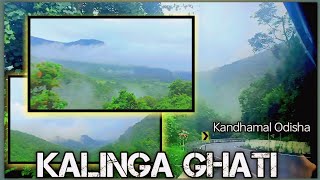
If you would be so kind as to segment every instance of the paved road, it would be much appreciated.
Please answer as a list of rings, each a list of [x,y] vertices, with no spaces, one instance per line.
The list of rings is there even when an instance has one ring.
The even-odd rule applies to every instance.
[[[304,178],[311,177],[312,171],[316,166],[310,162],[305,156],[299,156],[283,154],[278,154],[278,178]],[[230,157],[232,160],[236,151],[240,151],[244,152],[253,178],[256,178],[257,170],[257,163],[256,159],[250,159],[250,153],[252,150],[245,149],[238,147],[244,144],[244,142],[227,142],[223,143],[213,143],[204,145],[200,148],[207,151],[214,151],[215,160],[221,160],[222,152],[226,151],[230,152]],[[265,167],[265,178],[270,178],[270,164],[269,160],[266,160]],[[217,168],[214,173],[214,178],[222,178],[222,172],[221,168]],[[235,178],[243,178],[243,174],[239,172]],[[180,177],[186,177],[184,174]]]

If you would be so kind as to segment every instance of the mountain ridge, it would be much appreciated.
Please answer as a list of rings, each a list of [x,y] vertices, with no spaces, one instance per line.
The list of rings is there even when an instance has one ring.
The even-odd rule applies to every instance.
[[[61,152],[65,152],[70,150],[72,150],[68,148],[48,141],[44,139],[28,133],[23,132],[16,130],[10,130],[10,143],[10,151],[9,155],[12,162],[35,162],[36,160],[35,152],[41,151],[47,153],[54,150],[60,152],[58,157],[53,161],[58,161],[62,159],[63,153],[61,153]]]
[[[127,129],[115,142],[103,145],[102,147],[89,149],[88,148],[84,149],[91,153],[90,160],[99,161],[99,152],[104,150],[108,151],[112,151],[118,154],[123,151],[134,152],[140,151],[148,153],[150,155],[154,155],[158,151],[160,151],[160,115],[150,114],[144,118]],[[60,153],[55,161],[61,161],[61,160],[65,151],[73,151],[78,159],[81,149],[75,149],[50,142],[34,135],[16,130],[10,130],[11,136],[9,143],[11,144],[10,153],[11,161],[16,162],[35,162],[35,153],[38,151],[42,151],[46,153],[53,151],[57,151]],[[89,136],[87,135],[82,135],[82,139],[86,141]]]
[[[251,83],[260,78],[264,76],[265,72],[274,73],[277,66],[279,66],[280,62],[273,54],[271,50],[266,50],[266,51],[256,54],[253,56],[248,57],[223,66],[206,71],[201,71],[197,73],[198,81],[196,89],[198,95],[200,99],[206,102],[210,107],[214,109],[219,113],[226,115],[235,120],[240,120],[241,116],[241,111],[239,102],[238,98],[242,90],[248,87]]]
[[[170,70],[166,68],[161,67],[157,67],[138,65],[134,65],[130,64],[126,65],[122,64],[123,65],[114,64],[114,62],[105,63],[99,62],[95,62],[94,60],[86,62],[72,59],[63,60],[54,58],[44,58],[44,59],[55,62],[63,64],[68,64],[68,62],[74,63],[78,63],[93,64],[106,66],[120,66],[124,68],[132,68],[135,73],[140,69],[145,69],[150,71],[151,72],[166,71],[170,71],[171,75],[172,76],[180,78],[186,80],[190,80],[191,78],[192,72],[187,70]],[[36,37],[35,36],[31,36],[30,41],[31,46],[45,45],[54,44],[58,44],[70,47],[71,46],[77,45],[84,46],[90,46],[94,45],[96,46],[100,46],[104,45],[104,42],[96,39],[80,39],[76,41],[68,42],[64,42],[54,41]],[[42,55],[38,55],[39,57],[37,57],[38,59],[40,56],[43,58],[46,54]],[[35,57],[34,59],[33,57],[31,62],[34,62]],[[167,73],[168,75],[168,72],[164,72]]]
[[[94,139],[87,135],[81,135],[80,138],[80,140],[67,139],[59,136],[57,136],[49,142],[51,142],[60,145],[70,148],[75,149],[84,149],[82,150],[95,149],[101,147],[108,144],[112,142],[113,141],[107,140],[98,140]]]
[[[100,46],[105,44],[104,42],[96,39],[81,39],[74,41],[68,42],[64,42],[49,40],[46,39],[33,36],[32,37],[31,35],[30,40],[31,45],[35,46],[40,45],[49,44],[53,43],[58,44],[69,46],[73,46],[78,45],[84,46],[95,45]]]

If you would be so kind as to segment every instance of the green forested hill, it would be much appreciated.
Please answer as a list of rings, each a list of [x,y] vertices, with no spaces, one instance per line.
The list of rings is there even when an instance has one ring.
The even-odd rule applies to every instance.
[[[260,78],[266,73],[269,72],[274,73],[280,63],[273,55],[271,51],[266,51],[255,55],[235,62],[209,71],[203,72],[199,72],[197,78],[198,80],[196,89],[199,99],[205,100],[207,104],[214,108],[216,112],[226,115],[230,116],[233,120],[240,120],[241,113],[240,106],[238,98],[242,90],[248,87],[251,83]]]
[[[165,82],[170,82],[176,79],[191,80],[192,76],[191,72],[185,71],[171,71],[166,69],[160,68],[156,68],[144,66],[125,65],[105,64],[89,62],[68,61],[58,60],[48,60],[60,64],[67,68],[95,78],[102,79],[108,78],[110,80],[119,81],[123,80],[128,81],[128,79],[132,81],[139,80],[151,80]]]
[[[144,78],[139,78],[126,74],[127,70],[122,69],[123,67],[104,66],[110,68],[108,73],[100,73],[106,70],[100,70],[104,67],[94,64],[86,63],[82,63],[75,65],[71,65],[74,63],[65,62],[61,71],[62,75],[59,87],[55,87],[53,90],[63,99],[69,104],[64,109],[101,109],[106,102],[110,102],[112,98],[118,96],[120,90],[124,89],[134,94],[138,98],[145,96],[149,96],[159,98],[166,96],[170,90],[168,88],[171,83],[158,79],[158,80],[146,75]],[[39,59],[33,57],[35,63],[32,63],[31,72],[34,69]],[[187,76],[182,73],[179,74],[182,76]],[[122,70],[117,70],[118,67]]]
[[[131,153],[138,151],[147,153],[151,157],[153,157],[157,151],[160,151],[160,117],[159,113],[154,115],[150,115],[145,118],[128,129],[114,143],[106,145],[100,148],[96,149],[91,149],[88,147],[87,151],[89,150],[90,154],[89,157],[90,161],[98,161],[100,151],[109,151],[114,152],[117,156],[121,151],[125,151]],[[79,157],[79,149],[75,148],[68,148],[64,146],[55,144],[30,134],[22,132],[15,130],[11,130],[10,137],[10,157],[12,162],[35,162],[36,160],[35,155],[37,151],[42,151],[46,153],[52,151],[56,151],[60,152],[59,156],[54,160],[61,161],[62,157],[61,155],[66,151],[73,151],[78,159]]]
[[[169,83],[159,81],[141,80],[132,80],[131,81],[129,77],[128,80],[116,81],[108,78],[102,79],[97,78],[83,74],[77,72],[67,68],[63,68],[62,73],[62,77],[60,87],[55,88],[54,91],[58,93],[59,96],[68,102],[66,109],[79,109],[83,108],[88,109],[101,109],[103,105],[107,102],[111,101],[113,97],[117,96],[120,90],[125,89],[130,92],[134,93],[136,97],[149,96],[156,97],[160,98],[168,94],[168,89]]]
[[[37,151],[41,151],[45,153],[47,153],[51,151],[56,151],[60,152],[59,156],[54,160],[60,161],[63,154],[61,155],[64,152],[70,150],[70,149],[64,147],[50,142],[32,135],[22,132],[15,130],[11,130],[10,133],[10,160],[13,162],[36,162],[36,153]]]
[[[160,135],[160,114],[153,114],[149,115],[142,120],[131,127],[125,131],[125,133],[121,135],[117,141],[111,144],[102,147],[95,151],[93,151],[94,157],[91,158],[95,161],[97,161],[99,151],[110,151],[115,152],[117,156],[122,151],[131,153],[136,152],[143,152],[148,154],[152,159],[156,153],[156,152],[160,151],[160,142],[161,144]]]

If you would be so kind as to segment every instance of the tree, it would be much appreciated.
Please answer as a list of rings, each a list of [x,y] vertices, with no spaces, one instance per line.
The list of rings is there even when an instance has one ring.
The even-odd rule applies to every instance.
[[[52,89],[60,86],[60,82],[62,74],[62,67],[61,65],[49,62],[43,62],[35,65],[35,67],[31,68],[31,80],[30,78],[31,83],[30,85],[31,97],[30,101],[32,110],[33,109],[62,109],[66,107],[67,106],[67,102],[61,99]]]
[[[178,140],[179,134],[179,129],[181,129],[179,124],[177,123],[176,116],[172,114],[166,114],[163,116],[165,127],[165,133],[164,133],[166,137],[165,136],[165,141],[167,145],[179,145],[179,138]]]
[[[253,18],[257,19],[259,25],[264,25],[268,27],[267,32],[260,32],[256,33],[253,37],[248,40],[249,44],[253,47],[253,52],[259,52],[266,49],[270,49],[274,47],[274,53],[277,54],[277,48],[279,48],[279,43],[284,43],[290,49],[290,43],[289,43],[296,34],[294,26],[287,12],[283,15],[279,14],[275,3],[271,2],[267,2],[259,4],[260,9],[254,13]]]
[[[55,93],[51,91],[48,90],[44,90],[35,96],[32,96],[30,101],[32,109],[63,109],[67,106],[67,102],[63,100]]]
[[[103,105],[103,109],[114,109],[112,110],[121,109],[138,109],[142,110],[149,109],[153,110],[157,109],[159,110],[168,109],[172,110],[179,109],[192,109],[192,96],[191,98],[192,92],[191,83],[192,82],[188,81],[177,80],[169,85],[169,95],[157,99],[151,96],[146,96],[138,98],[132,93],[128,92],[124,90],[119,91],[119,97],[113,97],[111,102],[108,102]]]
[[[193,7],[193,3],[182,3],[178,2],[180,3],[174,3],[166,4],[162,3],[161,6],[162,9],[165,9],[170,12],[171,11],[173,10],[173,14],[177,12],[178,11],[184,11],[188,12],[189,16],[191,14],[195,14],[196,10],[194,6]]]
[[[303,46],[287,13],[281,15],[277,14],[277,10],[274,3],[262,3],[259,10],[252,16],[257,19],[258,23],[268,27],[267,33],[260,32],[256,33],[254,37],[248,40],[255,53],[267,49],[271,49],[274,54],[281,62],[277,69],[275,74],[267,74],[262,78],[253,83],[246,89],[242,91],[239,100],[241,106],[242,116],[242,121],[246,123],[255,124],[263,124],[267,122],[287,122],[305,124],[311,124],[316,121],[317,110],[310,105],[310,103],[316,104],[314,98],[316,95],[316,67],[310,62]],[[287,137],[291,140],[297,140],[310,141],[311,133],[300,133],[300,137],[294,133],[281,133],[282,137]]]
[[[104,104],[103,107],[105,109],[113,109],[111,110],[123,109],[127,110],[132,109],[138,109],[139,107],[134,94],[126,91],[127,90],[120,90],[119,92],[119,96],[117,97],[113,97],[112,101],[109,103]]]
[[[36,95],[31,96],[30,102],[31,104],[31,108],[34,109],[63,109],[67,106],[67,102],[61,99],[57,94],[52,91],[46,90],[42,90],[41,92]]]
[[[240,107],[241,105],[242,117],[242,121],[246,123],[250,123],[254,124],[263,123],[265,119],[266,115],[266,114],[263,113],[263,108],[267,108],[261,104],[263,104],[263,99],[266,95],[270,91],[277,86],[276,79],[275,75],[270,74],[266,74],[264,77],[250,84],[250,86],[246,89],[242,91],[239,97]]]
[[[181,94],[183,95],[175,96],[171,97],[170,100],[171,98],[171,103],[173,107],[172,109],[191,109],[192,107],[192,98],[189,96],[185,94]]]
[[[72,3],[62,2],[58,3],[52,2],[47,2],[45,3],[41,2],[37,3],[31,2],[13,2],[11,3],[5,3],[4,9],[5,19],[5,30],[4,34],[5,38],[4,56],[5,60],[5,66],[7,70],[11,69],[19,71],[23,70],[23,56],[22,58],[23,50],[23,41],[24,37],[23,34],[25,18],[26,15],[73,15],[80,14],[80,12],[70,5]],[[13,68],[7,68],[11,66]]]
[[[177,96],[185,94],[186,95],[191,97],[192,95],[192,83],[190,81],[176,80],[172,82],[169,86],[169,96],[174,97],[172,96]]]
[[[142,97],[137,100],[139,105],[142,106],[142,104],[145,104],[148,108],[152,108],[156,107],[158,100],[151,96],[144,96]]]
[[[158,103],[157,104],[156,109],[160,109],[158,110],[164,109],[168,109],[172,110],[179,109],[191,109],[192,107],[192,98],[189,96],[185,94],[183,94],[181,95],[167,96],[160,99]]]
[[[71,3],[74,8],[79,10],[82,14],[87,14],[92,15],[96,13],[96,15],[100,15],[113,14],[115,15],[128,14],[142,15],[146,14],[145,10],[143,8],[143,4],[140,2],[90,2],[73,2],[75,3]]]
[[[54,63],[50,62],[42,62],[35,65],[36,67],[35,69],[31,70],[31,87],[32,89],[41,87],[42,88],[49,90],[52,90],[52,88],[57,87],[59,87],[60,82],[62,66],[59,64]]]
[[[146,13],[149,14],[163,15],[161,4],[160,2],[142,2],[142,6]]]

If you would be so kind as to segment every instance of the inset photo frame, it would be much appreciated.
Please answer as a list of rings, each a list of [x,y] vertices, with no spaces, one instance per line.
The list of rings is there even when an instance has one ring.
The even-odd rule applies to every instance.
[[[28,16],[27,41],[28,57],[28,112],[34,112],[194,112],[195,102],[195,16],[190,16]]]

